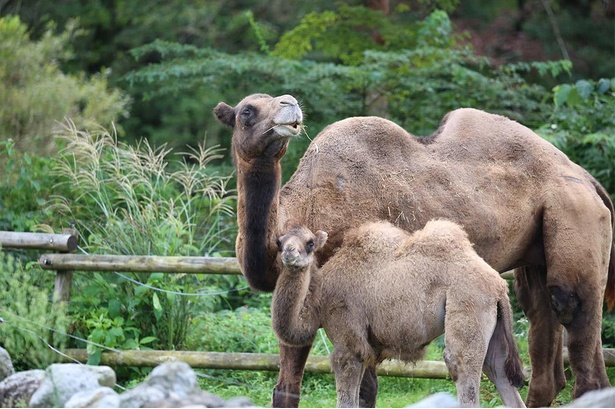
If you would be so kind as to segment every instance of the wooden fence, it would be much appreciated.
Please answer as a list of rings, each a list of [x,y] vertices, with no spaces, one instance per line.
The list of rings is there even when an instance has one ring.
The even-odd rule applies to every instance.
[[[241,274],[236,258],[208,257],[119,256],[113,255],[90,255],[74,254],[78,244],[78,235],[75,230],[67,229],[60,234],[18,233],[0,231],[0,247],[5,248],[19,248],[57,251],[59,253],[45,253],[40,256],[38,262],[43,269],[56,272],[54,299],[58,302],[69,302],[73,271],[120,272],[154,272],[192,274]],[[101,359],[101,364],[112,366],[152,367],[166,361],[182,360],[194,368],[276,371],[279,369],[279,356],[274,354],[195,352],[197,351],[132,351],[104,352]],[[394,360],[383,362],[377,373],[386,376],[409,377],[442,379],[449,378],[447,369],[443,361],[420,361],[413,365]],[[330,373],[331,369],[328,357],[320,356],[309,356],[306,366],[306,372],[323,372]],[[87,352],[82,349],[70,349],[65,352],[68,357],[83,362],[87,362]],[[606,366],[615,366],[615,349],[603,349]],[[512,278],[512,273],[503,273],[504,278]],[[568,363],[567,354],[564,350],[564,362]]]

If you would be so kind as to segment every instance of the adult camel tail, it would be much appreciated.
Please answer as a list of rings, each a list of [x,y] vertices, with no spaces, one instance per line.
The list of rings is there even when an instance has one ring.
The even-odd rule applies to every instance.
[[[613,235],[613,242],[611,247],[610,258],[608,269],[607,283],[605,293],[605,300],[607,304],[607,309],[610,313],[615,306],[615,211],[613,203],[608,193],[600,183],[596,179],[592,177],[591,181],[606,207],[610,210],[611,216]]]

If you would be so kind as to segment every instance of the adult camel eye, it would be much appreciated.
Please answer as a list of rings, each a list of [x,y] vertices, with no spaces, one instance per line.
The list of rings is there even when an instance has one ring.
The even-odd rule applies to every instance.
[[[313,252],[314,248],[314,242],[313,240],[309,240],[306,245],[307,252],[309,253]]]
[[[239,115],[240,117],[240,121],[243,125],[244,126],[251,126],[254,124],[257,112],[254,106],[248,105],[241,110]]]

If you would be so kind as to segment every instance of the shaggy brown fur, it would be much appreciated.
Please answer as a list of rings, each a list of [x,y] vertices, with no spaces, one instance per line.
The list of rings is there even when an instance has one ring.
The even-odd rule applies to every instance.
[[[311,345],[319,327],[323,327],[335,346],[331,358],[336,380],[339,407],[358,407],[360,382],[366,366],[375,366],[389,357],[414,362],[423,356],[428,344],[445,332],[445,360],[452,378],[456,382],[459,402],[463,407],[478,406],[481,370],[495,383],[505,405],[511,407],[526,407],[515,387],[523,386],[522,366],[512,334],[512,314],[506,281],[476,254],[463,229],[451,221],[437,220],[428,222],[425,228],[410,234],[386,222],[369,223],[349,232],[339,250],[318,271],[314,261],[314,252],[324,245],[327,235],[321,231],[314,233],[302,226],[295,226],[278,239],[283,267],[275,289],[272,304],[272,321],[274,330],[281,341],[296,346]]]
[[[276,97],[259,94],[244,98],[235,108],[221,102],[215,109],[216,117],[234,129],[232,146],[237,170],[239,233],[237,239],[237,254],[244,275],[254,289],[273,291],[281,267],[274,240],[289,221],[332,232],[317,262],[325,262],[340,245],[346,231],[368,220],[387,220],[408,231],[419,230],[432,218],[446,218],[464,226],[478,254],[499,272],[516,267],[516,293],[530,322],[530,353],[533,371],[527,403],[532,406],[548,406],[565,383],[561,361],[563,324],[569,333],[568,347],[575,380],[575,398],[587,391],[608,386],[600,339],[603,294],[611,306],[615,301],[615,282],[612,204],[602,188],[587,172],[572,162],[561,152],[527,128],[506,118],[473,109],[460,109],[449,113],[432,138],[416,138],[390,121],[375,117],[348,118],[328,126],[314,139],[289,182],[280,190],[281,170],[279,162],[286,150],[290,137],[299,133],[302,116],[295,99],[289,96]],[[310,346],[296,347],[282,345],[280,377],[274,392],[274,406],[297,406],[304,365]],[[374,405],[377,385],[373,368],[367,368],[362,396],[366,405]]]

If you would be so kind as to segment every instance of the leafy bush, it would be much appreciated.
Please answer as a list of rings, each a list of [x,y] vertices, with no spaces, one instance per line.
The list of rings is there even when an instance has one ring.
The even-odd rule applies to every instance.
[[[27,232],[32,231],[36,225],[43,223],[51,223],[53,216],[51,212],[45,209],[45,205],[53,192],[53,185],[57,182],[57,178],[50,173],[53,166],[53,159],[45,157],[18,152],[15,147],[14,139],[9,139],[5,141],[0,141],[0,163],[5,165],[4,179],[0,184],[0,230]]]
[[[64,308],[60,305],[52,303],[51,291],[42,288],[53,289],[53,282],[49,274],[37,268],[28,268],[10,255],[0,250],[0,316],[5,320],[0,325],[0,337],[2,346],[9,352],[16,370],[43,369],[52,363],[57,362],[60,356],[55,350],[62,350],[67,343],[66,331],[68,322]]]
[[[227,177],[217,175],[207,165],[219,155],[217,148],[199,148],[184,154],[178,162],[169,160],[170,149],[163,148],[153,149],[146,141],[134,147],[118,141],[116,135],[101,128],[90,131],[80,131],[68,120],[57,134],[64,146],[59,154],[53,173],[62,181],[59,185],[66,193],[56,196],[50,208],[62,217],[63,223],[73,222],[83,238],[82,251],[103,254],[196,256],[219,255],[231,252],[234,233],[233,193],[226,190]],[[228,292],[244,286],[238,277],[150,273],[76,275],[71,310],[75,317],[75,332],[106,347],[131,349],[138,348],[174,349],[183,347],[188,326],[195,311],[219,308]],[[91,363],[100,359],[101,347],[89,345]]]
[[[586,80],[580,80],[573,84],[560,84],[553,89],[553,107],[548,123],[535,130],[543,137],[551,142],[569,156],[571,160],[583,167],[599,180],[615,200],[615,132],[615,77],[614,79]]]
[[[126,116],[129,99],[119,90],[110,89],[107,82],[108,73],[101,73],[90,78],[80,75],[67,75],[60,70],[59,63],[72,58],[72,52],[68,44],[72,37],[81,34],[73,24],[69,24],[65,32],[53,36],[53,26],[49,28],[39,41],[30,40],[26,26],[15,16],[0,17],[0,93],[3,102],[0,106],[0,139],[13,138],[18,150],[47,154],[55,151],[55,146],[51,134],[56,122],[68,115],[81,126],[96,122],[107,124],[121,116]]]

